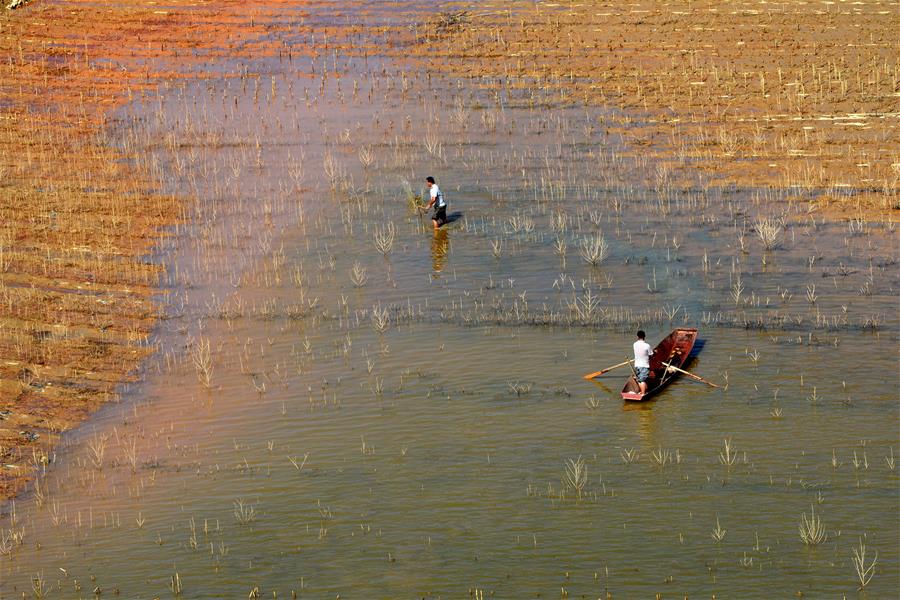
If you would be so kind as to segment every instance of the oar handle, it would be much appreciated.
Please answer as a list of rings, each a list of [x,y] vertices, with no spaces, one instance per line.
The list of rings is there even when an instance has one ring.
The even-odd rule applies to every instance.
[[[700,377],[687,371],[663,361],[660,362],[667,367],[684,374],[694,379],[713,387],[718,388],[719,386]]]
[[[633,375],[637,380],[638,374],[634,366],[634,360],[630,359],[626,359],[626,363],[631,367],[631,370]]]

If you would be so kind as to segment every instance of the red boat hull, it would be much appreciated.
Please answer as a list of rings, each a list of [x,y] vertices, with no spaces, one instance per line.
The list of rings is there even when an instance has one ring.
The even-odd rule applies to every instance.
[[[633,401],[645,401],[660,391],[678,376],[677,372],[669,371],[666,366],[661,363],[665,362],[683,369],[698,336],[698,330],[694,328],[677,328],[658,344],[649,360],[650,370],[647,392],[641,395],[639,386],[634,375],[630,376],[622,390],[621,395],[624,400]]]

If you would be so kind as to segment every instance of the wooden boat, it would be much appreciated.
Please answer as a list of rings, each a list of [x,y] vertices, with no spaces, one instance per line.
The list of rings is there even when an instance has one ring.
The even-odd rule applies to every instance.
[[[683,369],[687,361],[697,339],[698,331],[694,328],[677,328],[656,346],[649,362],[650,368],[650,374],[647,382],[648,386],[646,393],[642,394],[634,374],[632,374],[622,390],[621,395],[624,400],[635,401],[644,401],[660,391],[680,374],[676,371],[671,370],[661,363],[668,363],[673,366]]]

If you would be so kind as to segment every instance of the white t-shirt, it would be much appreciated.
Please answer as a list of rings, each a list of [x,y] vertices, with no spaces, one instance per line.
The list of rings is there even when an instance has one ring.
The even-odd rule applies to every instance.
[[[437,184],[432,184],[430,188],[430,197],[432,200],[436,199],[434,207],[438,208],[446,206],[442,193],[441,193]]]
[[[636,341],[633,344],[635,360],[634,364],[635,368],[649,368],[649,358],[653,353],[653,352],[649,344],[645,341],[640,339]]]

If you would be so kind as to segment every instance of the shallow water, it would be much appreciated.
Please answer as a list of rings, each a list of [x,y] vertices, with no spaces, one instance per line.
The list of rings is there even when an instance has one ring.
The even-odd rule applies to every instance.
[[[32,595],[32,578],[41,573],[53,597],[90,597],[95,587],[131,598],[172,597],[176,572],[185,598],[291,595],[321,598],[606,596],[831,597],[857,595],[851,550],[862,536],[879,561],[867,597],[889,597],[898,576],[897,474],[891,464],[897,439],[895,232],[878,223],[822,224],[761,190],[696,189],[682,194],[638,183],[652,165],[621,157],[621,143],[585,128],[606,114],[582,107],[528,108],[514,94],[439,80],[373,57],[371,63],[334,57],[345,73],[322,82],[276,61],[215,65],[223,73],[266,73],[261,78],[216,78],[174,86],[132,108],[116,143],[141,145],[166,176],[169,191],[196,194],[191,221],[160,255],[169,272],[169,292],[158,338],[161,351],[141,382],[66,439],[38,491],[9,506],[2,532],[24,531],[24,542],[0,559],[0,595]],[[625,404],[617,397],[625,376],[620,369],[592,385],[580,375],[623,360],[639,326],[653,344],[682,323],[699,327],[704,344],[689,368],[723,386],[716,390],[682,378],[649,404]],[[458,219],[438,235],[407,206],[400,180],[420,181],[426,173],[436,175]],[[785,217],[781,246],[765,254],[751,227],[759,215]],[[611,256],[593,268],[579,256],[580,239],[604,232]],[[828,539],[810,549],[799,540],[798,524],[815,507]],[[211,386],[201,385],[190,355],[198,342],[210,344]],[[589,474],[581,495],[565,482],[566,463],[582,458]],[[392,250],[382,257],[373,240],[390,222],[396,230]],[[353,285],[354,263],[366,270],[364,285]],[[365,170],[358,154],[370,146],[374,162]],[[566,241],[565,262],[552,248],[556,239]],[[334,187],[324,170],[329,159],[334,165]],[[737,455],[724,457],[726,438]]]

